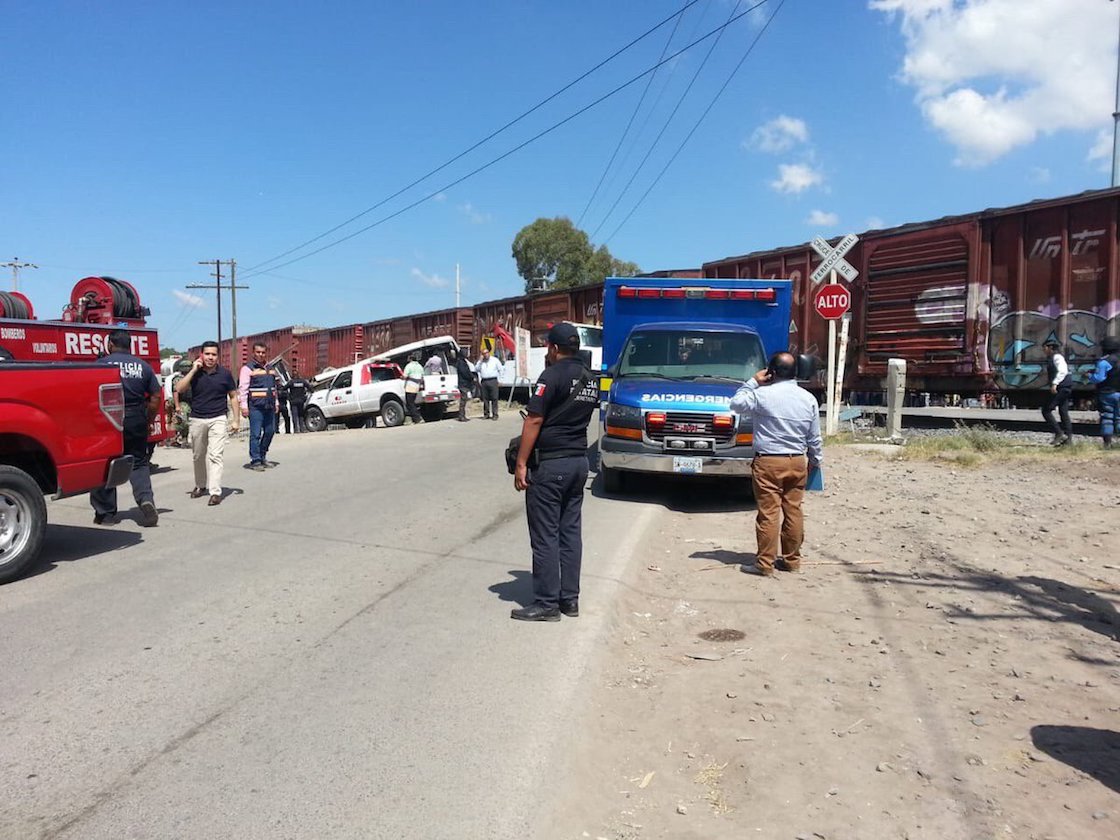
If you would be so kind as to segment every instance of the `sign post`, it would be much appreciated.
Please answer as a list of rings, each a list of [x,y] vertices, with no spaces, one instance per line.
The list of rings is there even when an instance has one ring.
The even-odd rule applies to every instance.
[[[515,366],[514,379],[507,404],[507,408],[511,406],[517,388],[523,385],[531,391],[532,385],[529,373],[529,359],[531,343],[531,334],[529,330],[521,327],[515,327],[514,333],[515,349]]]
[[[848,340],[850,319],[847,315],[851,304],[851,295],[848,289],[837,281],[838,273],[851,283],[860,273],[843,258],[859,240],[855,234],[848,234],[833,248],[821,237],[817,237],[809,244],[821,256],[822,262],[811,274],[812,283],[819,284],[828,276],[830,281],[814,294],[814,310],[829,322],[826,387],[825,435],[835,435],[838,425],[839,403],[842,396],[843,376]],[[841,333],[839,356],[837,361],[837,339],[836,320],[843,318]]]

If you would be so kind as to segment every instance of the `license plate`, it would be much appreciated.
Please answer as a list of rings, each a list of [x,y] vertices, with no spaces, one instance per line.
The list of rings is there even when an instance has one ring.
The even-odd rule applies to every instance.
[[[439,398],[440,401],[448,401],[450,400],[450,396],[448,395],[441,395]]]
[[[673,471],[677,473],[691,474],[702,472],[702,467],[703,459],[699,457],[687,457],[673,456]]]
[[[705,429],[702,425],[694,423],[674,423],[672,426],[672,431],[686,433],[697,433],[702,431]]]

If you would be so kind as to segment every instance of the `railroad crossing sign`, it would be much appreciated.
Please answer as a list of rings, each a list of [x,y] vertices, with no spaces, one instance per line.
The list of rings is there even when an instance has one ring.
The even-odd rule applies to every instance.
[[[814,297],[814,308],[825,320],[837,320],[849,311],[851,300],[850,292],[843,285],[830,283],[825,285],[818,290]]]
[[[812,283],[817,284],[826,279],[831,271],[835,271],[849,282],[853,282],[860,272],[843,258],[859,240],[855,234],[848,234],[833,248],[821,237],[814,238],[810,244],[813,249],[822,258],[822,262],[811,275]]]

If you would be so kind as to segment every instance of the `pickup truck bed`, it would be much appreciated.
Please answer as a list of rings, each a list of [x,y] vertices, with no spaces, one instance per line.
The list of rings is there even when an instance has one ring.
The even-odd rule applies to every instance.
[[[40,550],[47,521],[44,493],[57,498],[82,494],[99,487],[116,486],[129,478],[132,457],[123,455],[122,426],[124,406],[119,370],[114,366],[92,363],[4,363],[0,364],[0,584],[16,578],[33,563]]]

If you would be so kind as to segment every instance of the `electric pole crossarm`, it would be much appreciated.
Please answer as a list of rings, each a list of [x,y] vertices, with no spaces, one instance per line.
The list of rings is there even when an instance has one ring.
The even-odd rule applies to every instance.
[[[3,268],[10,268],[12,272],[12,291],[19,292],[19,271],[26,268],[39,269],[38,265],[28,262],[21,262],[18,257],[14,257],[12,261],[0,265]]]
[[[220,348],[222,340],[222,290],[230,289],[232,300],[233,336],[231,340],[230,368],[234,370],[236,349],[236,290],[250,288],[246,286],[236,286],[235,277],[236,260],[214,260],[198,261],[199,265],[213,266],[215,270],[210,275],[216,278],[214,284],[189,284],[186,289],[200,289],[213,290],[216,294],[217,324],[217,340],[219,347],[219,362],[220,360]],[[230,266],[231,280],[228,286],[222,284],[222,265]]]

